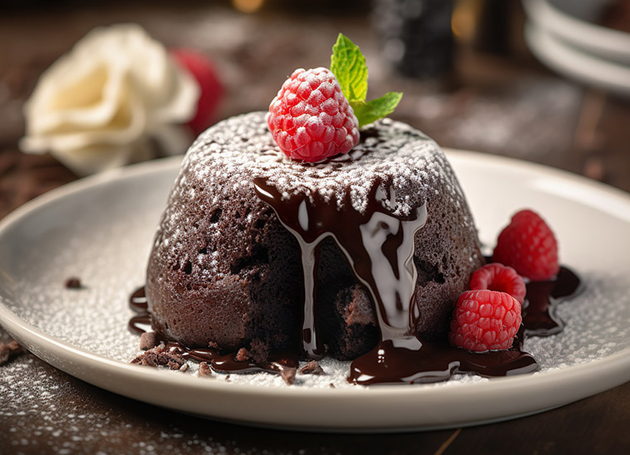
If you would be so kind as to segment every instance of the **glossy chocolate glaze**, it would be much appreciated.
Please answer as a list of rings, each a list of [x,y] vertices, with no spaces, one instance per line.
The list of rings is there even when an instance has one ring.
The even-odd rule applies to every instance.
[[[384,208],[382,202],[388,196],[379,181],[374,184],[369,195],[367,209],[363,212],[356,211],[348,200],[341,211],[318,194],[284,196],[264,179],[256,178],[254,184],[257,195],[273,208],[281,222],[297,239],[301,251],[304,279],[302,343],[302,357],[321,359],[325,352],[317,333],[316,302],[317,267],[320,241],[331,235],[346,256],[355,274],[371,293],[381,338],[375,348],[352,362],[348,381],[363,385],[395,383],[421,383],[447,380],[455,373],[471,372],[487,377],[512,375],[532,372],[539,368],[534,358],[522,350],[524,337],[552,335],[562,330],[563,324],[555,314],[557,304],[580,290],[579,277],[568,268],[562,267],[557,277],[549,281],[528,283],[526,300],[523,308],[523,325],[510,350],[475,353],[451,346],[446,342],[429,342],[418,339],[411,331],[420,316],[414,298],[417,271],[413,262],[415,232],[423,226],[427,218],[426,204],[418,208],[409,216],[395,216]],[[222,372],[280,372],[285,368],[297,368],[298,356],[292,353],[272,355],[268,362],[238,361],[235,354],[221,354],[213,348],[192,349],[175,342],[167,342],[167,349],[186,358],[209,362],[214,370]],[[131,295],[130,306],[137,313],[129,322],[130,329],[138,334],[144,332],[142,326],[151,323],[143,287]]]
[[[483,353],[475,353],[451,346],[446,342],[430,342],[422,341],[419,350],[392,347],[391,341],[381,341],[376,348],[352,362],[349,381],[363,385],[397,383],[427,383],[447,380],[455,373],[471,372],[487,377],[513,375],[534,372],[539,366],[531,355],[520,350],[522,343],[516,337],[512,348],[508,350]]]
[[[454,372],[472,372],[485,376],[504,376],[535,371],[538,367],[534,358],[521,350],[523,334],[517,337],[511,350],[476,354],[441,343],[431,343],[418,339],[411,331],[415,321],[421,316],[413,300],[417,275],[413,261],[415,232],[423,226],[427,217],[426,204],[419,208],[409,217],[396,216],[383,208],[382,202],[387,195],[393,200],[390,187],[383,193],[381,181],[374,184],[368,198],[368,206],[363,213],[357,212],[347,200],[343,212],[314,192],[309,197],[302,194],[284,195],[262,178],[255,178],[254,185],[258,196],[273,208],[281,222],[295,237],[300,245],[304,274],[304,352],[311,357],[321,357],[321,348],[317,342],[315,295],[317,256],[317,246],[326,236],[332,236],[347,257],[357,278],[368,288],[373,299],[381,340],[373,350],[353,361],[348,380],[357,384],[434,382],[448,379]],[[560,326],[553,318],[553,297],[568,296],[577,290],[579,279],[567,269],[563,269],[557,280],[544,283],[531,283],[527,290],[532,294],[529,315],[525,328],[533,333],[543,334],[543,328]]]
[[[141,334],[145,332],[145,327],[150,329],[151,323],[150,313],[148,311],[148,304],[145,292],[145,287],[143,286],[132,293],[129,300],[129,307],[134,311],[135,315],[130,318],[128,325],[129,330],[137,334]]]
[[[546,336],[558,333],[563,329],[564,323],[556,314],[557,306],[560,302],[575,295],[581,291],[581,282],[579,277],[571,270],[565,267],[561,267],[556,278],[549,281],[528,282],[526,285],[527,289],[526,300],[523,310],[523,324],[525,328],[525,332],[527,336]]]
[[[258,363],[251,360],[236,360],[236,353],[220,354],[218,350],[210,348],[188,348],[177,342],[168,342],[166,346],[169,352],[180,355],[186,359],[191,359],[202,362],[208,362],[215,371],[226,373],[250,373],[263,371],[271,373],[279,373],[285,369],[299,367],[299,360],[297,355],[289,352],[279,353],[272,353],[266,362]]]
[[[533,357],[522,350],[524,340],[526,336],[549,336],[560,332],[565,325],[555,314],[558,303],[577,294],[581,289],[580,279],[573,271],[562,266],[557,276],[549,281],[528,282],[525,304],[523,308],[523,324],[510,349],[506,351],[492,351],[484,353],[475,353],[451,346],[447,342],[435,343],[424,341],[418,351],[408,352],[396,348],[381,341],[377,347],[352,363],[349,381],[365,385],[379,383],[422,383],[446,380],[454,373],[472,372],[486,377],[505,376],[533,372],[539,368]]]
[[[300,246],[304,275],[304,288],[303,347],[305,354],[317,359],[323,352],[317,337],[316,316],[316,278],[318,246],[325,237],[332,236],[347,258],[356,276],[368,289],[372,297],[382,340],[391,341],[393,346],[417,349],[420,343],[415,336],[408,334],[419,313],[414,303],[414,293],[417,273],[413,260],[414,234],[427,221],[426,203],[418,208],[409,216],[395,216],[383,208],[382,201],[391,195],[382,191],[380,182],[374,182],[368,197],[368,205],[363,213],[354,209],[347,193],[343,211],[338,210],[334,201],[327,201],[319,194],[313,193],[308,197],[302,194],[285,196],[262,178],[254,178],[254,184],[257,195],[272,207],[283,225],[295,236]]]
[[[482,353],[474,353],[450,346],[447,342],[422,342],[419,349],[396,348],[391,340],[380,341],[377,347],[352,363],[349,380],[364,385],[382,383],[423,383],[447,380],[456,372],[470,372],[488,377],[521,374],[535,371],[539,367],[532,356],[522,351],[523,340],[527,336],[549,336],[561,331],[565,324],[555,316],[555,309],[560,302],[576,295],[581,289],[580,278],[568,268],[562,266],[557,277],[548,281],[528,282],[523,324],[510,350]],[[298,356],[294,353],[277,353],[272,355],[267,363],[235,360],[236,353],[220,354],[217,350],[209,348],[190,349],[176,342],[167,341],[167,349],[189,359],[208,362],[215,371],[227,373],[240,373],[264,371],[278,374],[282,368],[297,368]],[[143,327],[151,324],[143,287],[132,293],[129,304],[136,314],[130,319],[129,326],[134,333],[141,333],[145,331]]]

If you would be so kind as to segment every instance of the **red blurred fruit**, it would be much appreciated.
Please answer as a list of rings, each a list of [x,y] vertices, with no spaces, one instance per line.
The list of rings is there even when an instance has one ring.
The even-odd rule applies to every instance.
[[[177,63],[191,74],[197,81],[200,87],[200,96],[198,101],[196,114],[188,123],[188,124],[196,136],[209,127],[212,123],[220,100],[223,94],[224,89],[220,80],[210,59],[205,55],[196,50],[190,49],[183,48],[170,50],[170,53]]]

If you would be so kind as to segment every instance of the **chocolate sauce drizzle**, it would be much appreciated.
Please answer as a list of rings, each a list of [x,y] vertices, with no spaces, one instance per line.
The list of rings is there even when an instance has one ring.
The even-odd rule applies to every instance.
[[[525,304],[523,308],[523,323],[526,336],[547,336],[556,334],[562,331],[565,324],[556,314],[559,303],[578,294],[582,289],[580,278],[571,270],[565,267],[561,267],[556,278],[548,281],[527,282],[526,286],[527,290]]]
[[[576,295],[582,290],[581,282],[578,276],[569,268],[561,267],[557,276],[549,281],[528,282],[526,299],[523,308],[523,323],[510,349],[505,351],[494,351],[483,353],[475,353],[451,346],[445,342],[431,342],[423,341],[419,350],[402,355],[381,341],[376,348],[353,362],[349,379],[353,382],[365,385],[380,383],[414,383],[419,382],[423,383],[447,380],[455,373],[472,372],[486,377],[507,376],[532,372],[538,369],[537,361],[529,354],[523,351],[523,341],[528,336],[549,336],[559,333],[564,327],[564,323],[556,314],[557,307],[560,302]]]
[[[565,325],[556,315],[557,304],[581,291],[580,279],[574,272],[563,266],[553,280],[527,283],[527,295],[523,310],[523,324],[510,350],[475,353],[451,346],[446,342],[426,342],[410,333],[420,315],[414,297],[417,273],[413,261],[415,232],[423,226],[427,218],[426,203],[408,216],[395,216],[384,208],[382,203],[386,196],[379,183],[374,184],[368,198],[368,206],[364,212],[355,211],[347,195],[343,210],[338,210],[334,201],[327,201],[318,194],[285,196],[263,179],[257,178],[253,180],[257,195],[274,209],[281,222],[296,238],[300,246],[304,277],[304,296],[302,336],[302,357],[321,358],[325,353],[317,332],[316,289],[319,246],[324,237],[332,236],[346,256],[356,276],[367,288],[372,296],[381,339],[375,348],[352,362],[348,381],[363,385],[397,383],[423,383],[447,380],[455,373],[471,372],[488,377],[528,373],[539,369],[536,360],[522,349],[525,336],[548,336],[560,332]],[[180,343],[164,340],[168,350],[185,358],[209,362],[214,371],[239,373],[262,371],[280,373],[283,369],[297,368],[299,359],[295,353],[275,353],[267,362],[239,361],[234,353],[224,354],[213,348],[188,348]],[[143,327],[151,324],[144,287],[134,292],[130,299],[130,307],[137,313],[129,322],[129,329],[136,333],[145,332]],[[390,191],[390,201],[395,201]]]
[[[523,324],[510,350],[482,353],[474,353],[450,346],[447,342],[422,342],[420,349],[400,354],[401,350],[393,348],[391,341],[385,340],[380,342],[377,347],[352,363],[349,380],[361,384],[394,383],[398,382],[423,383],[447,380],[452,374],[470,372],[488,377],[521,374],[535,371],[539,367],[532,356],[522,351],[523,341],[526,336],[549,336],[559,333],[565,325],[556,315],[556,309],[559,303],[576,295],[582,289],[579,277],[567,267],[561,267],[559,274],[553,280],[527,283],[527,298],[523,309]],[[268,372],[277,374],[283,369],[298,367],[298,356],[294,353],[274,353],[267,362],[237,361],[235,353],[221,354],[214,348],[188,348],[177,342],[164,340],[169,351],[193,360],[209,362],[215,371],[226,373]],[[143,333],[151,321],[143,286],[132,294],[129,304],[136,314],[129,321],[129,329],[138,334]]]
[[[140,334],[144,333],[146,331],[145,327],[150,329],[151,323],[150,314],[148,310],[148,303],[145,291],[145,287],[143,286],[132,293],[129,300],[129,306],[132,311],[134,311],[135,315],[131,317],[128,323],[128,327],[133,333]]]
[[[522,351],[523,331],[516,338],[512,348],[506,351],[476,354],[441,343],[432,343],[418,339],[411,331],[420,316],[414,295],[417,274],[413,261],[415,233],[425,224],[427,217],[426,203],[409,216],[397,216],[384,208],[382,203],[387,196],[381,186],[388,188],[390,202],[395,203],[395,196],[390,186],[375,182],[368,196],[368,204],[364,212],[358,212],[352,206],[347,192],[342,211],[338,209],[334,202],[326,201],[319,193],[284,195],[262,178],[254,178],[254,186],[258,197],[273,208],[281,222],[296,238],[301,250],[304,278],[304,328],[303,352],[312,357],[321,356],[321,348],[317,340],[316,313],[316,294],[317,246],[326,236],[332,236],[347,258],[356,276],[368,289],[375,303],[376,317],[380,332],[380,341],[373,350],[353,361],[348,380],[357,384],[430,382],[446,380],[455,372],[473,372],[485,376],[504,376],[535,371],[539,367],[532,356]],[[555,320],[551,296],[558,297],[570,295],[577,290],[579,279],[567,269],[563,269],[562,280],[543,283],[531,283],[528,290],[533,294],[528,319],[531,333],[544,334],[543,328],[562,326]]]
[[[166,343],[166,348],[170,353],[179,355],[186,359],[191,359],[202,362],[208,362],[214,371],[225,373],[251,373],[264,371],[270,373],[278,373],[288,369],[296,369],[299,365],[299,360],[296,354],[289,352],[282,352],[272,353],[267,362],[255,362],[252,360],[237,360],[235,353],[220,354],[218,350],[211,348],[188,348],[177,342],[170,341]]]
[[[373,185],[367,199],[368,204],[364,212],[359,212],[352,206],[348,192],[343,203],[344,210],[338,210],[335,200],[325,200],[319,193],[313,193],[308,197],[302,194],[294,194],[286,197],[263,178],[254,178],[254,186],[258,197],[269,204],[274,210],[282,223],[295,237],[300,244],[304,276],[303,351],[311,357],[318,358],[324,353],[316,331],[316,282],[318,246],[325,237],[332,236],[347,258],[356,276],[368,289],[375,303],[375,310],[382,341],[389,341],[394,348],[419,349],[420,341],[409,332],[419,314],[415,304],[414,295],[417,273],[413,260],[414,234],[425,224],[427,216],[426,203],[408,216],[395,216],[383,207],[382,201],[387,197],[378,182]],[[389,194],[390,200],[394,203],[394,196]]]

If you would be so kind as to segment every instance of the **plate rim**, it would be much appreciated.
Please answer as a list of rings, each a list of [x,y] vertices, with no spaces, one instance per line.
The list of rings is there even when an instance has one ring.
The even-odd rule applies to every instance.
[[[384,385],[367,388],[360,387],[344,389],[286,387],[265,387],[219,381],[205,381],[185,375],[143,368],[99,355],[46,334],[18,316],[7,307],[0,294],[0,321],[10,334],[42,359],[42,352],[47,350],[69,362],[81,360],[99,370],[115,369],[115,376],[134,377],[163,386],[183,386],[197,391],[263,398],[296,398],[309,402],[351,397],[365,397],[366,392],[375,399],[383,400],[401,398],[412,401],[420,400],[427,395],[433,397],[445,394],[460,396],[464,394],[487,395],[505,394],[518,389],[525,381],[529,387],[557,387],[558,376],[564,380],[563,388],[570,388],[571,384],[588,382],[602,368],[620,373],[614,378],[591,386],[589,395],[559,398],[551,405],[519,412],[519,415],[539,412],[595,394],[630,380],[630,347],[603,358],[538,373],[464,383],[452,383],[439,387]],[[52,201],[66,197],[71,197],[74,193],[122,179],[131,179],[150,173],[177,170],[181,156],[131,166],[82,179],[51,191],[25,204],[0,221],[0,239],[8,229],[27,215]],[[511,158],[452,149],[445,149],[450,160],[493,165],[521,172],[548,176],[584,186],[599,193],[613,198],[630,209],[630,194],[620,190],[559,169]],[[54,366],[74,376],[110,391],[130,396],[117,390],[110,384],[95,384],[88,374],[80,375],[70,372],[71,368],[59,361],[53,362],[43,359]],[[393,431],[391,427],[377,423],[356,428],[349,421],[347,426],[319,427],[327,431],[356,431],[364,428]],[[312,426],[288,423],[294,429],[304,429]],[[467,423],[475,424],[490,420],[486,418]],[[512,414],[496,417],[502,419],[518,416]],[[220,418],[225,417],[210,413],[205,416]],[[432,428],[436,426],[419,425],[422,429]],[[450,425],[438,425],[444,429]],[[567,372],[571,376],[567,382]]]
[[[605,27],[592,22],[586,21],[565,12],[547,0],[523,0],[527,16],[545,30],[564,41],[600,57],[611,58],[617,63],[622,63],[630,64],[630,33]]]
[[[596,86],[607,90],[611,90],[623,96],[630,96],[630,67],[582,51],[563,42],[547,30],[528,21],[525,25],[524,32],[526,42],[529,48],[536,57],[556,72],[566,75],[583,83]]]

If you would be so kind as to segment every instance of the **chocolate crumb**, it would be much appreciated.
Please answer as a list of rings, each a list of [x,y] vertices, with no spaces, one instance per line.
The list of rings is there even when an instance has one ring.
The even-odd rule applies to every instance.
[[[252,353],[245,348],[241,348],[237,353],[235,359],[235,360],[240,361],[246,361],[254,359]]]
[[[142,354],[131,361],[132,364],[155,367],[160,366],[167,366],[172,370],[179,370],[185,363],[185,361],[181,355],[175,352],[167,352],[165,346],[162,342],[160,345],[146,351]]]
[[[326,375],[325,371],[323,369],[320,365],[316,360],[311,360],[299,370],[299,373],[302,374],[322,375]]]
[[[212,371],[208,363],[206,362],[202,362],[199,364],[199,368],[197,376],[200,377],[208,377],[212,375]]]
[[[279,373],[282,378],[287,385],[293,385],[295,382],[296,375],[297,371],[297,369],[292,367],[282,367],[279,369]]]
[[[225,377],[225,381],[227,382],[231,382],[230,378],[230,374],[227,374]]]
[[[209,348],[216,349],[218,350],[219,349],[219,345],[215,342],[214,341],[210,341],[208,345]]]
[[[189,368],[189,367],[188,363],[184,363],[179,369],[180,372],[186,372]]]
[[[163,354],[166,355],[172,356],[168,359],[167,364],[167,366],[172,370],[178,370],[185,364],[185,360],[182,358],[178,356],[174,356],[171,354]]]
[[[75,277],[69,277],[65,282],[65,287],[68,289],[80,289],[83,287],[79,278]]]
[[[332,383],[330,383],[329,386],[331,388],[335,388],[334,384]]]
[[[140,350],[147,350],[155,347],[159,345],[159,340],[156,332],[145,332],[141,334],[140,341]]]
[[[23,348],[14,340],[7,343],[0,343],[0,366],[8,362],[10,358],[18,355],[23,353]]]

